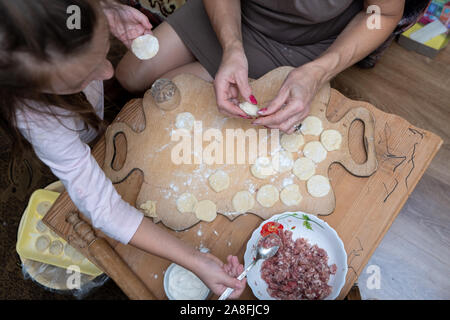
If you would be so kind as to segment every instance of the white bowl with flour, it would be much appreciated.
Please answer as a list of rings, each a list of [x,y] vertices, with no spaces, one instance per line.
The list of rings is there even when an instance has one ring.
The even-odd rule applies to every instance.
[[[167,296],[169,300],[206,300],[210,294],[210,290],[195,274],[179,265],[172,263],[165,272],[164,277],[164,289]]]

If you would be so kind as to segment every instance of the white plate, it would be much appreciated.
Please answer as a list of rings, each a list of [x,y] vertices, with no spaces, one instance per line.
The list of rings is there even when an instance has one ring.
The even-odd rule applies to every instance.
[[[253,233],[247,244],[244,260],[246,268],[251,263],[256,255],[256,246],[261,236],[261,230],[263,225],[271,221],[277,222],[283,225],[284,229],[292,231],[292,237],[294,241],[298,238],[305,238],[312,245],[316,244],[327,252],[328,256],[328,265],[336,264],[337,270],[335,275],[331,275],[328,284],[332,287],[332,291],[329,296],[324,300],[331,300],[336,299],[345,283],[346,274],[348,269],[347,264],[347,255],[342,241],[334,229],[329,226],[326,222],[315,216],[301,212],[286,212],[281,214],[275,215],[269,219],[264,221]],[[260,271],[263,260],[260,260],[250,271],[247,276],[247,281],[255,296],[261,300],[276,300],[267,293],[267,284],[261,277]]]

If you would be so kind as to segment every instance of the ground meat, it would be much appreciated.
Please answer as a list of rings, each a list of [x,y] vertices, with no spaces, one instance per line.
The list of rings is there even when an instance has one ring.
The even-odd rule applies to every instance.
[[[337,268],[335,264],[328,266],[328,256],[325,250],[315,245],[311,246],[305,238],[299,238],[294,242],[292,238],[292,232],[288,230],[280,230],[278,233],[281,239],[281,246],[275,256],[263,262],[261,269],[261,277],[268,285],[268,293],[274,298],[284,300],[297,300],[301,299],[314,300],[326,298],[331,292],[332,287],[327,284],[331,275],[336,273]]]

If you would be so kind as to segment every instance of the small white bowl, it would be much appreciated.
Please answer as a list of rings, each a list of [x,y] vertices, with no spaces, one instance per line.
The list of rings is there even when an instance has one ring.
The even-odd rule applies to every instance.
[[[173,263],[170,265],[169,266],[164,274],[164,281],[163,281],[165,293],[169,300],[177,300],[170,294],[169,287],[169,279],[170,275],[175,265],[177,264]],[[209,289],[208,290],[205,295],[205,296],[197,300],[206,300],[209,296],[211,292]]]

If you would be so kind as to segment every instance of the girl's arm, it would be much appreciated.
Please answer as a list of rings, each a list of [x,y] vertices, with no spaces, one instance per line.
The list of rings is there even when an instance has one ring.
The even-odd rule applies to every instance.
[[[252,123],[256,125],[262,125],[289,133],[293,133],[294,129],[309,113],[309,106],[316,92],[327,82],[341,72],[364,58],[383,43],[393,31],[402,17],[404,8],[405,0],[366,0],[364,11],[355,16],[333,44],[318,59],[295,69],[290,73],[275,99],[271,102],[266,110],[261,112],[262,117]],[[371,13],[367,13],[367,8],[374,4],[381,10],[379,18],[381,29],[369,29],[368,22],[370,26]],[[280,108],[285,104],[287,104],[285,108]]]
[[[214,30],[223,49],[223,53],[221,65],[215,77],[214,85],[215,89],[218,108],[223,113],[230,116],[238,116],[246,118],[247,116],[237,105],[238,103],[239,93],[249,102],[256,104],[257,102],[252,94],[251,89],[248,83],[248,63],[245,54],[242,42],[241,19],[241,11],[240,0],[203,0],[204,6]]]

